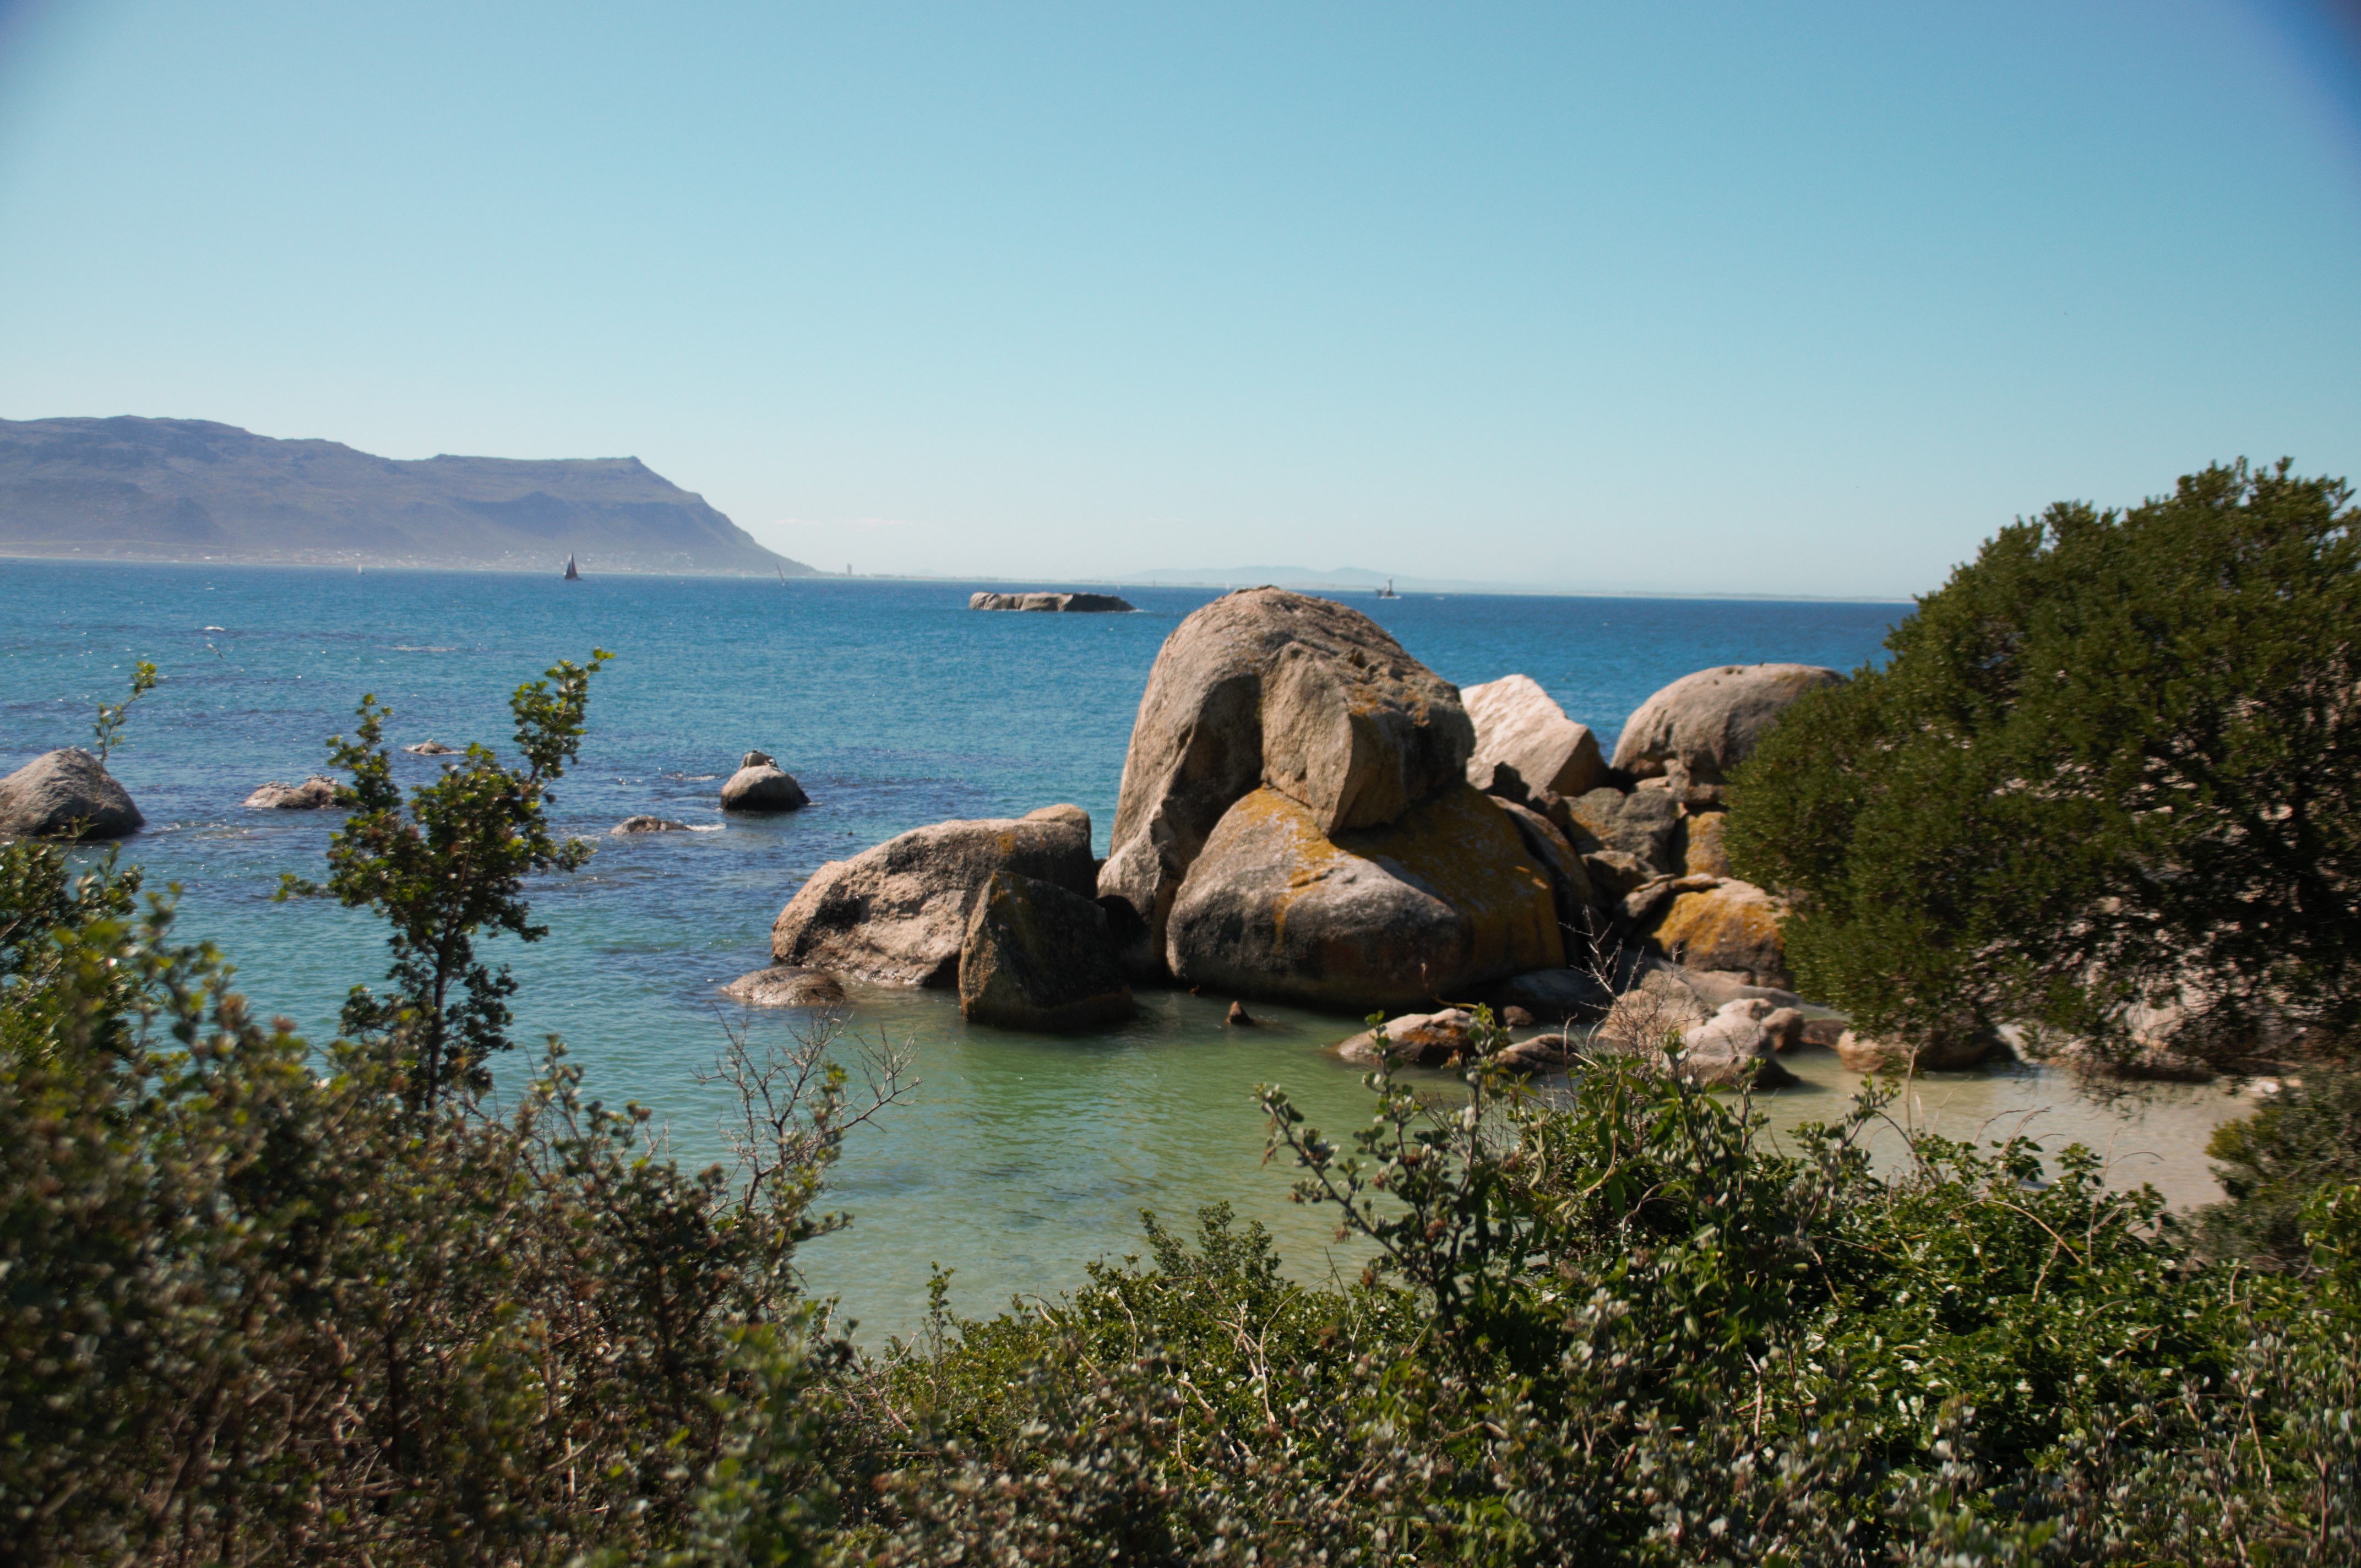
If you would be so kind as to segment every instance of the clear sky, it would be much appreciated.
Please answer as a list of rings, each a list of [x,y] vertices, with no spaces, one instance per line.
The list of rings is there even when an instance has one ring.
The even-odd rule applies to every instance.
[[[764,4],[672,6],[0,0],[0,417],[131,413],[205,418],[390,455],[637,455],[784,552],[828,569],[1056,577],[1278,562],[1590,589],[1897,595],[1930,588],[1993,529],[2057,498],[2132,501],[2214,457],[2292,455],[2304,470],[2361,475],[2361,79],[2353,3],[1601,5]]]

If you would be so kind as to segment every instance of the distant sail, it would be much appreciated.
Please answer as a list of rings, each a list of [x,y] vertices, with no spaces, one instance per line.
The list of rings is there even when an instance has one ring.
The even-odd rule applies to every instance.
[[[564,575],[564,581],[580,581],[580,576],[574,555],[570,553]]]

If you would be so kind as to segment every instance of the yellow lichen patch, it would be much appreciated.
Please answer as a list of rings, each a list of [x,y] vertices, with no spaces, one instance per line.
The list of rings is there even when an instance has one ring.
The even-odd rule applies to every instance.
[[[1723,843],[1724,813],[1716,811],[1693,816],[1687,819],[1684,869],[1686,873],[1728,877],[1733,873]]]
[[[1743,883],[1726,883],[1712,889],[1683,894],[1675,897],[1652,935],[1667,952],[1677,952],[1687,966],[1701,969],[1746,970],[1759,973],[1784,970],[1784,948],[1776,905],[1762,891]]]
[[[1478,969],[1555,967],[1565,962],[1548,878],[1532,861],[1511,818],[1486,795],[1465,784],[1409,810],[1400,821],[1383,828],[1338,834],[1336,850],[1382,863],[1390,861],[1416,878],[1467,920],[1474,938],[1473,965]]]

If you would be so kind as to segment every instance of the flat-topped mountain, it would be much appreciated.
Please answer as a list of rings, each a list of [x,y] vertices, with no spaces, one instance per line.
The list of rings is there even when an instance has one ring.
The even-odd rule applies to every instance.
[[[445,455],[419,460],[386,459],[327,440],[279,440],[214,422],[125,417],[0,421],[0,554],[559,570],[570,553],[588,570],[815,575],[810,567],[766,550],[714,508],[631,458],[525,460]]]

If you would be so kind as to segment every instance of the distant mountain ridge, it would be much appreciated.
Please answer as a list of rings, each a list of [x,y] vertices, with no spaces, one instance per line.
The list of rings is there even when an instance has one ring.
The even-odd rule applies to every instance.
[[[558,570],[570,553],[588,570],[817,576],[811,567],[770,552],[696,494],[679,488],[633,458],[524,460],[445,455],[419,460],[384,459],[328,440],[280,440],[208,421],[122,417],[0,421],[0,554]]]

